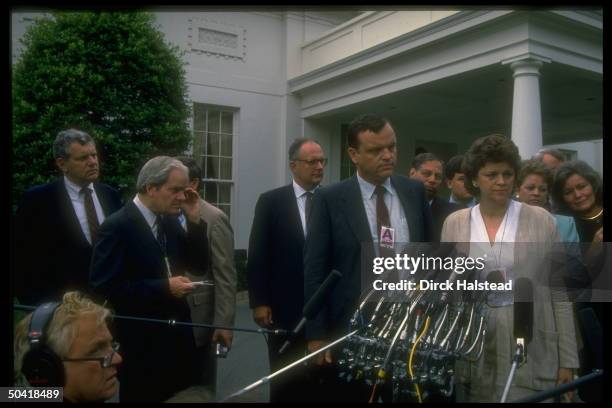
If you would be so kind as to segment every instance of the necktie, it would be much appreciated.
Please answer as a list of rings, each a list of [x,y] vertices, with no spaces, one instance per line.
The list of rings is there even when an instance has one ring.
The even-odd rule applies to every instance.
[[[305,215],[306,225],[308,226],[310,221],[312,209],[313,192],[309,191],[305,192],[306,197],[305,210]]]
[[[380,240],[381,226],[391,227],[390,222],[388,210],[384,200],[385,188],[381,185],[377,185],[375,189],[375,193],[377,197],[376,204],[377,233]]]
[[[90,233],[91,243],[94,244],[97,235],[97,231],[99,226],[99,222],[93,201],[92,196],[92,192],[89,188],[85,187],[80,190],[84,195],[84,204],[87,221]]]
[[[167,251],[167,242],[165,233],[162,221],[163,221],[162,215],[157,215],[155,223],[156,225],[156,238],[162,250],[166,271],[168,277],[172,277],[172,270],[169,261]]]
[[[387,258],[393,258],[395,255],[395,250],[381,245],[382,240],[381,227],[391,227],[389,212],[384,200],[385,188],[381,185],[377,185],[375,189],[375,193],[377,196],[376,213],[378,232],[377,231],[378,241],[379,256]],[[380,278],[388,282],[398,282],[398,271],[395,269],[389,270]]]
[[[162,220],[162,216],[158,215],[156,217],[156,238],[162,249],[165,256],[166,248],[166,239],[165,234],[163,228]]]

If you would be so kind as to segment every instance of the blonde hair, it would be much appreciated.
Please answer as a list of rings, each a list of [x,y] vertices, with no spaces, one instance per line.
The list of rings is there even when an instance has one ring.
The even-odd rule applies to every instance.
[[[111,321],[111,312],[108,308],[97,304],[87,297],[77,291],[71,291],[64,294],[62,302],[54,312],[52,317],[46,328],[45,344],[60,357],[66,357],[78,332],[78,321],[81,316],[85,314],[92,314],[96,317],[98,326]],[[14,347],[14,373],[16,379],[20,376],[23,358],[30,348],[28,333],[31,320],[33,313],[29,313],[15,328]]]

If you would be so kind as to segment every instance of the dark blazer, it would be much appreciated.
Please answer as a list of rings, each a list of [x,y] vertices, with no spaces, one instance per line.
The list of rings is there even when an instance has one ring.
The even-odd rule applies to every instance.
[[[310,230],[304,247],[305,299],[309,300],[333,268],[342,273],[342,278],[336,283],[317,316],[306,323],[306,338],[316,340],[335,339],[338,334],[346,332],[351,315],[355,312],[361,292],[361,262],[364,257],[371,265],[371,258],[374,254],[374,247],[357,176],[321,189],[313,198],[313,212],[309,226]],[[426,242],[430,240],[431,232],[431,213],[426,199],[423,183],[398,175],[393,175],[391,182],[398,194],[407,219],[411,242]],[[367,252],[362,254],[362,243]]]
[[[168,279],[162,250],[143,216],[131,200],[120,210],[105,221],[98,233],[98,239],[93,252],[90,273],[90,283],[100,295],[106,298],[117,314],[122,315],[190,322],[190,311],[185,298],[177,299],[170,294]],[[195,346],[191,327],[128,320],[116,319],[117,339],[121,342],[124,361],[120,371],[120,401],[163,401],[178,391],[195,383],[196,367],[194,356]],[[207,254],[206,223],[202,221],[197,225],[188,222],[188,233],[184,231],[175,217],[166,216],[163,223],[167,241],[167,252],[173,276],[182,275],[188,270],[207,267]]]
[[[432,242],[440,242],[440,238],[443,225],[446,218],[449,215],[454,212],[465,207],[459,205],[455,203],[451,203],[446,200],[442,199],[438,197],[434,197],[432,203],[430,207],[432,216],[433,229],[432,234]]]
[[[24,193],[14,218],[14,263],[16,295],[21,303],[36,305],[49,300],[60,300],[63,293],[69,290],[89,291],[88,272],[92,251],[92,247],[84,235],[69,197],[63,178],[54,182],[29,189]],[[93,185],[106,218],[121,208],[121,201],[118,191],[100,182]]]
[[[272,318],[277,327],[292,329],[301,318],[304,299],[303,249],[304,235],[293,185],[289,184],[262,194],[257,202],[249,243],[247,271],[250,305],[251,309],[265,304],[272,308]]]

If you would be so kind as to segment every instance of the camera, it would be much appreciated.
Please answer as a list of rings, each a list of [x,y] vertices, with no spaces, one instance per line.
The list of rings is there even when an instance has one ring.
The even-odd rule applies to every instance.
[[[219,358],[226,358],[229,350],[228,347],[227,347],[221,343],[216,343],[215,346],[215,355]]]

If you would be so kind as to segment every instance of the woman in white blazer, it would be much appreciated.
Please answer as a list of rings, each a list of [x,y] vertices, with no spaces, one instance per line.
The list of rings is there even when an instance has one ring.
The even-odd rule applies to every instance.
[[[571,306],[563,292],[551,289],[548,272],[543,266],[549,259],[547,255],[555,248],[554,243],[559,241],[555,220],[546,210],[513,200],[516,177],[520,166],[518,150],[511,140],[501,135],[491,135],[477,139],[464,157],[462,169],[466,177],[466,187],[479,198],[479,204],[471,208],[460,210],[446,218],[442,232],[442,242],[469,243],[469,257],[485,256],[486,264],[478,279],[484,280],[491,271],[499,271],[507,281],[526,277],[533,285],[533,315],[532,340],[526,345],[526,361],[516,372],[506,401],[511,401],[574,379],[572,370],[578,367],[573,316]],[[457,402],[499,402],[510,370],[515,347],[513,336],[514,293],[496,293],[489,296],[487,304],[488,323],[483,355],[476,361],[458,360],[456,366]]]

